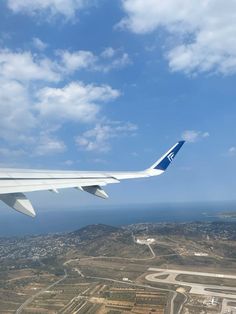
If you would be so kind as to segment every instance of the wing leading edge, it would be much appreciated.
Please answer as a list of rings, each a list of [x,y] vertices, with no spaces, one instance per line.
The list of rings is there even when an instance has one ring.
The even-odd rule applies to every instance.
[[[69,188],[76,188],[102,198],[107,198],[108,196],[102,187],[108,184],[119,183],[120,180],[142,178],[160,175],[166,170],[184,143],[184,141],[179,141],[172,147],[148,169],[142,171],[108,172],[64,171],[52,171],[16,169],[0,169],[0,199],[9,206],[22,213],[33,217],[36,215],[32,205],[24,194],[24,193],[29,192],[47,190],[58,193],[58,189]]]

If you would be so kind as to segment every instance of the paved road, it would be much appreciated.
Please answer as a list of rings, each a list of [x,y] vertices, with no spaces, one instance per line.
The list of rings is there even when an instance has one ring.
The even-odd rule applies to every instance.
[[[148,247],[151,253],[153,258],[157,257],[156,256],[156,255],[152,248],[150,244],[147,244]]]
[[[149,289],[151,289],[159,291],[164,291],[173,293],[173,296],[170,303],[171,304],[170,309],[170,314],[180,314],[183,307],[183,306],[187,300],[187,299],[186,295],[180,292],[177,292],[170,289],[164,288],[154,287],[149,285],[134,283],[136,282],[127,282],[119,280],[117,280],[109,278],[100,277],[90,276],[86,276],[86,278],[94,279],[99,280],[103,280],[112,282],[117,283],[121,283],[127,285]],[[184,301],[181,305],[177,313],[175,312],[174,311],[174,300],[177,296],[178,294],[186,296]]]
[[[16,311],[15,314],[19,314],[22,313],[22,312],[25,308],[26,307],[37,297],[46,291],[50,289],[54,286],[56,285],[67,278],[67,273],[66,269],[64,270],[65,274],[63,277],[47,287],[44,288],[38,292],[34,295],[29,298],[22,304],[21,305]]]
[[[186,302],[188,298],[185,293],[178,292],[174,290],[165,288],[159,288],[148,285],[136,284],[138,283],[132,282],[127,282],[113,279],[109,278],[90,276],[85,276],[82,272],[82,271],[77,268],[76,269],[76,270],[81,276],[85,278],[89,278],[99,280],[103,280],[112,282],[116,283],[120,283],[133,286],[140,287],[162,291],[170,292],[173,295],[170,301],[170,310],[169,314],[180,314],[184,305]],[[82,260],[101,259],[99,258],[115,259],[115,258],[119,259],[123,259],[124,258],[114,257],[106,257],[103,256],[99,257],[92,257],[77,259],[71,259],[67,261],[63,264],[65,266],[71,263]],[[178,313],[174,312],[175,308],[174,309],[174,304],[175,298],[179,295],[180,295],[184,296],[184,300],[179,308]],[[147,244],[151,252],[152,256],[145,259],[152,259],[156,257],[156,256],[150,244]],[[132,260],[136,260],[136,259],[133,259],[128,258],[126,259]],[[137,260],[141,260],[143,259],[137,259]]]

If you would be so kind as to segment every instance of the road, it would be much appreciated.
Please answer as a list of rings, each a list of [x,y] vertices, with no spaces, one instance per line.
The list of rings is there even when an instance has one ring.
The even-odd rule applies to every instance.
[[[27,306],[37,297],[46,291],[50,289],[54,286],[56,285],[67,278],[67,272],[65,268],[64,271],[65,272],[64,276],[52,284],[44,288],[38,292],[34,295],[29,298],[23,303],[21,305],[16,311],[15,314],[19,314],[22,313],[22,312],[26,307]]]
[[[155,287],[148,285],[140,284],[133,282],[127,282],[119,280],[117,280],[109,278],[100,277],[90,276],[86,276],[86,278],[94,279],[99,280],[103,280],[112,282],[117,283],[121,283],[127,285],[138,287],[160,291],[165,291],[173,294],[173,296],[170,303],[170,314],[180,314],[184,305],[187,300],[187,296],[184,294],[180,292],[174,291],[170,289],[160,288]],[[179,312],[174,311],[174,301],[178,294],[183,295],[184,295],[185,299],[183,303],[181,305],[178,311]]]
[[[146,288],[161,291],[165,291],[173,294],[173,295],[170,301],[170,314],[180,314],[184,305],[188,299],[185,293],[177,292],[177,291],[165,288],[159,288],[148,285],[140,284],[133,282],[128,282],[114,279],[110,278],[103,277],[89,276],[85,276],[80,269],[76,268],[76,271],[84,278],[88,278],[98,280],[103,280],[115,283],[123,283],[121,284],[132,286]],[[181,295],[184,296],[184,300],[181,305],[177,313],[175,312],[174,311],[174,302],[177,295]],[[72,262],[79,261],[79,259],[72,259],[67,261],[62,265],[67,265],[71,263]],[[150,246],[151,253],[152,251],[154,255],[156,255],[155,254]],[[80,260],[87,260],[87,258],[83,258]]]
[[[175,291],[175,290],[164,288],[159,288],[148,285],[135,283],[136,282],[125,282],[120,280],[116,280],[111,278],[98,277],[90,276],[85,276],[81,271],[79,268],[75,268],[75,271],[79,273],[81,277],[94,279],[99,280],[103,280],[112,282],[117,283],[121,283],[127,285],[139,287],[161,291],[165,291],[171,293],[172,293],[172,297],[170,301],[170,314],[179,314],[181,313],[183,307],[187,300],[187,296],[184,293]],[[50,289],[64,280],[68,277],[66,269],[64,269],[65,275],[61,278],[52,284],[44,288],[38,292],[34,295],[30,297],[23,303],[21,305],[16,311],[15,314],[20,314],[33,300],[46,291]],[[106,258],[110,259],[112,257],[106,257],[103,256],[99,257],[91,257],[79,259],[71,259],[65,262],[63,265],[66,266],[71,263],[74,262],[81,260],[97,259],[102,258]],[[180,295],[184,296],[184,300],[179,308],[177,313],[175,311],[175,298],[179,295]],[[150,244],[147,244],[152,255],[151,259],[155,258],[156,256]]]
[[[156,255],[152,248],[150,244],[147,244],[148,247],[151,253],[153,258],[157,257],[156,256]]]

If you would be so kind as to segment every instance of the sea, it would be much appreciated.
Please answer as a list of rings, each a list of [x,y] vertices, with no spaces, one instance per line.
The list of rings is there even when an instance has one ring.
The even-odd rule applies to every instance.
[[[223,218],[219,214],[223,212],[232,212],[236,211],[236,201],[228,202],[205,202],[183,203],[142,204],[136,204],[105,206],[104,207],[98,206],[82,207],[74,208],[46,209],[38,210],[35,218],[28,217],[17,212],[9,210],[9,212],[0,212],[0,237],[22,236],[29,235],[36,235],[52,233],[62,233],[77,230],[87,225],[96,224],[105,224],[115,226],[134,224],[141,223],[180,222],[209,221],[232,221],[232,218]]]

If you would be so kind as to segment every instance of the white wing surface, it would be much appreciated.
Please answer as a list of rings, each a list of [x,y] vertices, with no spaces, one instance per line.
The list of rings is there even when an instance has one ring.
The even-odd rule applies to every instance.
[[[121,172],[115,172],[111,171],[105,172],[79,171],[59,171],[37,170],[15,169],[0,169],[0,200],[1,200],[14,209],[20,212],[33,217],[35,216],[35,212],[30,202],[23,193],[27,192],[49,190],[57,193],[59,189],[68,188],[77,188],[102,198],[108,198],[106,192],[101,188],[106,185],[113,183],[118,183],[122,180],[129,179],[143,178],[162,174],[173,160],[175,156],[184,143],[184,141],[179,141],[151,167],[143,171]]]

